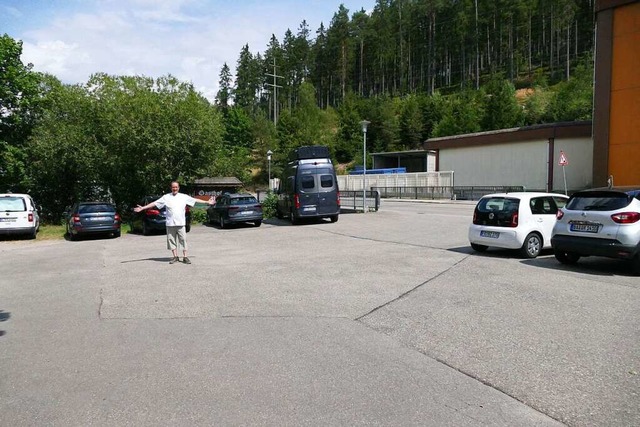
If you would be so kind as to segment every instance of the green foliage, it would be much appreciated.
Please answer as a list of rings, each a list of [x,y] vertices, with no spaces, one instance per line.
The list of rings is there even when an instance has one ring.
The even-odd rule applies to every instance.
[[[552,99],[549,106],[548,117],[551,121],[566,121],[589,120],[592,118],[593,100],[593,65],[590,60],[582,63],[576,68],[573,76],[567,81],[559,83],[555,88],[555,95]]]
[[[273,193],[269,193],[266,198],[262,201],[262,205],[263,213],[264,218],[272,218],[276,216],[276,208],[278,199],[277,195]]]
[[[481,129],[481,118],[483,114],[483,106],[482,101],[478,99],[482,94],[467,90],[463,92],[449,96],[446,100],[443,107],[443,118],[434,126],[433,136],[436,137],[450,136],[469,133],[479,132]]]
[[[484,87],[487,98],[482,130],[493,130],[509,128],[521,126],[524,119],[522,109],[518,103],[515,94],[515,86],[509,81],[496,76]]]
[[[207,215],[206,208],[196,207],[192,208],[191,209],[191,219],[192,223],[199,224],[205,224],[207,221]]]
[[[22,42],[16,41],[5,34],[0,37],[0,191],[28,192],[31,188],[32,183],[27,174],[28,162],[28,155],[25,146],[28,138],[39,115],[40,109],[42,76],[31,71],[32,64],[23,64],[20,58],[22,53]]]
[[[423,140],[423,129],[422,116],[418,99],[415,95],[410,95],[402,101],[399,124],[400,138],[403,148],[414,149],[419,149]]]

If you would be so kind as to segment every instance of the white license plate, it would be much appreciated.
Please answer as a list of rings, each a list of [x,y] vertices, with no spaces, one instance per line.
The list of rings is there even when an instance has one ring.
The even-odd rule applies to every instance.
[[[90,221],[107,221],[111,219],[108,217],[88,217],[90,218],[86,218]]]
[[[316,207],[314,206],[308,206],[303,208],[303,211],[316,211]]]
[[[245,210],[247,211],[241,211],[240,214],[243,215],[253,214],[253,211],[249,210]]]
[[[0,222],[15,222],[16,220],[16,218],[9,217],[11,218],[0,218]]]
[[[495,238],[495,239],[499,238],[500,234],[499,232],[489,231],[482,230],[480,233],[480,237]]]
[[[599,229],[599,225],[597,224],[578,224],[574,223],[570,225],[570,230],[572,231],[581,232],[598,233]]]

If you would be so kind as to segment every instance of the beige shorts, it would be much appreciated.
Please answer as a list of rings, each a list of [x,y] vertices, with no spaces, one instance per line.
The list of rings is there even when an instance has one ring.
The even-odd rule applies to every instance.
[[[187,251],[186,232],[185,226],[166,226],[167,234],[167,248],[170,250],[176,250],[181,246],[183,251]]]

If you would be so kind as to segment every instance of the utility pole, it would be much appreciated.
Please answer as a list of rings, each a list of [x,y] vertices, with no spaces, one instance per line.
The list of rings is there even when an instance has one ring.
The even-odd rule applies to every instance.
[[[267,86],[273,87],[273,114],[274,128],[277,124],[277,88],[281,88],[283,86],[277,85],[276,78],[284,78],[276,74],[276,67],[277,69],[275,57],[273,59],[273,74],[266,73],[267,76],[273,77],[273,84],[266,83],[266,87]]]

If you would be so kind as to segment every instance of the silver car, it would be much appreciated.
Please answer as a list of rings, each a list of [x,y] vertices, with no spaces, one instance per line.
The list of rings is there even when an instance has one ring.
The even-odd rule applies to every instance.
[[[563,209],[558,211],[556,223],[554,227],[551,242],[556,259],[563,264],[575,264],[581,257],[592,255],[629,260],[635,274],[640,274],[640,187],[619,187],[585,190],[573,194]]]

